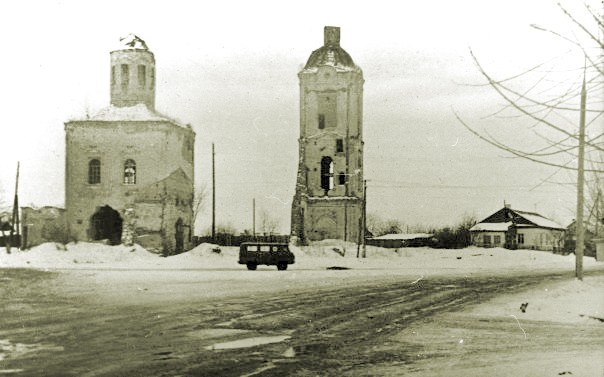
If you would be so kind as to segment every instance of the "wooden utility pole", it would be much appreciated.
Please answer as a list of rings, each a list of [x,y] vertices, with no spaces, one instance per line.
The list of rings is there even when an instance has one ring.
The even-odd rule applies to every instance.
[[[362,257],[366,259],[366,242],[365,240],[366,236],[365,232],[366,226],[366,214],[367,192],[367,180],[364,180],[363,195],[362,219],[362,227],[361,231],[362,241]]]
[[[212,239],[214,243],[216,235],[215,231],[215,202],[216,194],[215,173],[215,150],[214,143],[212,143]]]
[[[581,92],[580,107],[579,140],[578,161],[577,194],[576,234],[576,248],[575,252],[576,258],[576,269],[575,273],[578,280],[583,280],[583,265],[584,243],[584,207],[584,165],[585,143],[585,123],[586,101],[586,90],[585,67],[584,68],[584,74]]]
[[[18,191],[19,171],[19,161],[17,167],[14,198],[12,213],[11,226],[8,240],[6,246],[7,253],[10,253],[11,248],[14,235],[15,228],[16,228],[17,236],[18,238],[20,236],[19,225]]]
[[[256,218],[255,213],[256,207],[255,202],[255,198],[253,198],[253,216],[252,233],[255,240],[256,234],[256,221],[255,223]]]

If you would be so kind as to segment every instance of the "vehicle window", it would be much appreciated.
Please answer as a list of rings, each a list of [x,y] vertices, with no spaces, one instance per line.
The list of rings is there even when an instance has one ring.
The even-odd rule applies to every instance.
[[[247,251],[258,251],[258,247],[255,245],[249,245],[246,247]]]
[[[270,246],[262,245],[260,247],[260,251],[261,251],[265,252],[270,251]]]

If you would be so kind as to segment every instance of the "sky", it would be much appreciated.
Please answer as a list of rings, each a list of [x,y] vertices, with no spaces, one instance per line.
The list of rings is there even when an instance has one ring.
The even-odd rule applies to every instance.
[[[323,26],[341,27],[341,45],[364,72],[364,177],[368,180],[367,211],[385,219],[396,219],[407,225],[452,226],[468,215],[483,219],[509,202],[514,208],[538,212],[566,226],[574,217],[576,193],[570,182],[575,178],[569,173],[515,158],[477,138],[460,123],[455,114],[469,124],[516,145],[531,147],[543,142],[520,116],[491,116],[506,106],[501,97],[486,85],[471,56],[470,49],[489,73],[498,78],[510,77],[544,61],[555,61],[558,68],[547,77],[552,82],[566,82],[578,79],[575,68],[583,63],[582,55],[558,37],[531,27],[533,23],[566,33],[570,22],[553,0],[389,2],[309,1],[294,3],[272,1],[225,1],[208,3],[177,1],[28,1],[2,2],[0,75],[4,130],[0,152],[0,197],[10,205],[14,194],[16,165],[20,163],[19,204],[64,206],[64,122],[109,106],[109,52],[118,46],[119,38],[132,32],[145,40],[156,59],[156,110],[194,128],[196,133],[195,176],[197,191],[205,188],[206,196],[196,227],[199,234],[211,225],[211,145],[216,145],[216,224],[230,225],[241,231],[252,228],[252,203],[255,198],[257,219],[263,211],[279,223],[278,231],[289,234],[291,205],[297,168],[299,127],[299,88],[297,75],[312,52],[323,45]],[[562,5],[580,15],[583,6],[569,1]]]

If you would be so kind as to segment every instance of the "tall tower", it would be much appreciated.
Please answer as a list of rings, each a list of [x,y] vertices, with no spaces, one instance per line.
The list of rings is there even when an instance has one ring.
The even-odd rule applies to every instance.
[[[350,56],[340,45],[340,27],[325,26],[324,31],[324,46],[312,52],[305,66],[298,74],[300,89],[300,118],[299,163],[295,194],[292,207],[292,235],[298,238],[300,242],[327,239],[339,239],[347,241],[358,242],[363,200],[363,151],[362,128],[363,86],[364,81],[362,71],[354,62]]]
[[[122,44],[121,48],[110,52],[111,66],[111,105],[119,107],[126,107],[138,104],[144,104],[151,110],[155,110],[155,60],[154,55],[148,48],[145,42],[137,36],[131,34],[126,37],[121,39]]]

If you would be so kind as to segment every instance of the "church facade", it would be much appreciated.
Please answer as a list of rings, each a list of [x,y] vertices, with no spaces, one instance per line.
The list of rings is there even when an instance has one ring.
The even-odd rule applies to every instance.
[[[338,239],[354,242],[359,242],[363,205],[363,86],[364,82],[362,70],[356,65],[350,56],[340,45],[340,28],[327,26],[324,30],[324,45],[312,53],[303,69],[298,73],[300,90],[300,118],[299,161],[295,192],[292,207],[292,235],[302,243],[310,241],[326,239]]]
[[[194,172],[194,153],[195,133],[189,125],[184,125],[155,111],[155,59],[145,42],[136,36],[130,35],[117,50],[110,52],[110,82],[111,104],[95,115],[66,122],[65,202],[67,223],[72,237],[78,240],[107,240],[112,244],[139,244],[146,248],[170,255],[190,249],[193,228]]]

